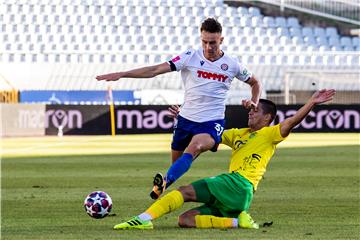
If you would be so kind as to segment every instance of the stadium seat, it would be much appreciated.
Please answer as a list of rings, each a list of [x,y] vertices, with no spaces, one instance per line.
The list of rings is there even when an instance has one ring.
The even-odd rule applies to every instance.
[[[335,46],[340,46],[340,42],[338,37],[334,36],[336,37],[332,36],[334,37],[330,37],[328,40],[329,46],[333,46],[337,47]]]
[[[291,27],[290,29],[289,27],[289,32],[292,37],[302,37],[302,33],[301,28],[295,28]]]
[[[316,37],[316,41],[319,46],[328,46],[328,42],[326,37],[324,35],[322,36]]]
[[[270,65],[277,64],[276,57],[276,55],[265,55],[264,59],[264,63],[268,65]]]
[[[329,37],[338,37],[337,29],[334,27],[327,27],[325,30],[326,36]]]
[[[266,29],[261,27],[255,27],[254,32],[255,35],[259,37],[265,36],[266,34]]]
[[[287,26],[290,28],[299,28],[300,26],[300,25],[297,18],[293,17],[289,17],[287,20]]]
[[[286,55],[278,55],[274,56],[276,57],[275,63],[278,65],[284,66],[282,65],[288,64],[288,56]]]
[[[314,37],[312,35],[310,36],[305,36],[304,38],[304,42],[309,46],[313,45],[317,45],[317,43]]]
[[[314,36],[317,37],[326,37],[325,29],[320,27],[315,27],[314,30]]]
[[[262,17],[260,16],[253,16],[251,19],[251,26],[254,28],[261,26],[262,26]]]
[[[266,28],[270,27],[271,28],[276,26],[275,21],[276,20],[272,17],[268,16],[264,16],[263,19],[263,23],[264,27],[268,27]]]
[[[243,34],[246,36],[252,36],[254,33],[254,28],[250,27],[244,27],[243,30]]]
[[[248,10],[249,14],[253,16],[261,16],[261,13],[259,8],[255,7],[249,7]]]
[[[276,28],[277,34],[277,35],[282,36],[290,36],[290,34],[288,30],[288,28],[284,27],[278,27]]]
[[[313,29],[309,27],[303,27],[302,30],[302,35],[305,37],[313,37]]]
[[[276,17],[275,19],[275,23],[277,27],[286,28],[287,26],[286,19],[283,17]]]
[[[275,36],[277,36],[277,29],[275,28],[267,28],[266,33],[266,35],[270,37]]]
[[[237,8],[237,12],[240,16],[241,17],[249,15],[248,9],[244,7],[241,7],[241,6]]]
[[[344,36],[345,37],[341,37],[340,40],[340,45],[343,47],[347,47],[352,48],[352,39],[350,37]]]
[[[356,37],[352,37],[352,44],[354,48],[355,48],[359,46],[360,46],[360,37],[354,36]]]
[[[254,55],[245,55],[241,56],[241,62],[246,65],[254,64]]]
[[[240,20],[240,27],[250,27],[251,25],[251,18],[246,17],[242,17]]]
[[[300,45],[304,43],[304,39],[300,36],[295,36],[291,38],[291,42],[295,45]]]

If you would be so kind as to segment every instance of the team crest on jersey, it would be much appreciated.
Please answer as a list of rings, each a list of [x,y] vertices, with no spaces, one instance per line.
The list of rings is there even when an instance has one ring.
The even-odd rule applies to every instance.
[[[201,66],[203,66],[205,62],[202,60],[200,62]]]
[[[221,65],[221,69],[224,71],[227,71],[228,69],[228,65],[224,63],[224,64]]]
[[[256,136],[257,132],[254,132],[249,135],[249,139],[250,139]]]
[[[174,57],[171,61],[174,63],[180,60],[180,56],[175,56],[177,57]]]

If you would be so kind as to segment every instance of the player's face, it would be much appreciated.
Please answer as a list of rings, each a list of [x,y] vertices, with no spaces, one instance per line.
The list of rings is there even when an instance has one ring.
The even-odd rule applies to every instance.
[[[264,115],[263,111],[261,107],[261,103],[259,103],[257,108],[252,108],[248,114],[248,126],[253,129],[257,129],[261,127],[263,127],[264,121]]]
[[[221,33],[212,33],[204,31],[202,31],[201,34],[202,48],[203,46],[204,54],[205,58],[206,58],[211,61],[217,60],[222,54],[220,47],[221,44],[223,40],[223,38],[221,35]]]

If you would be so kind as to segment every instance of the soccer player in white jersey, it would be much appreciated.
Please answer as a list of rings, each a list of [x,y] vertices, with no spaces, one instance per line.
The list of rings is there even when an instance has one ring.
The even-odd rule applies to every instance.
[[[194,159],[200,154],[208,150],[216,151],[217,147],[221,140],[221,136],[224,129],[225,105],[226,95],[234,77],[250,85],[252,96],[251,98],[243,101],[244,106],[249,109],[257,106],[260,97],[261,89],[261,83],[255,78],[251,72],[247,69],[235,58],[228,55],[221,50],[220,46],[223,42],[222,27],[220,23],[214,18],[206,18],[200,28],[202,47],[196,50],[192,49],[187,50],[169,61],[161,64],[97,76],[97,80],[115,81],[121,78],[149,78],[172,71],[181,71],[181,75],[185,90],[184,102],[181,107],[179,114],[175,122],[173,139],[171,144],[172,152],[172,165],[164,178],[159,172],[154,178],[154,188],[150,195],[153,199],[157,199],[165,189],[173,183],[189,169]]]

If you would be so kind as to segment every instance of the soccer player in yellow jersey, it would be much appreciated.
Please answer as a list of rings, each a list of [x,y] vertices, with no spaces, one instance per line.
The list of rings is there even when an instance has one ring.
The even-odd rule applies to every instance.
[[[253,196],[253,192],[256,191],[258,184],[265,172],[268,163],[274,153],[276,146],[287,137],[293,128],[303,120],[315,105],[332,100],[335,93],[334,89],[328,90],[324,89],[314,93],[307,103],[297,111],[295,115],[274,126],[270,126],[276,115],[276,107],[274,103],[268,100],[260,99],[258,107],[250,109],[247,128],[225,130],[222,136],[222,143],[232,148],[232,152],[229,169],[229,173],[222,174],[215,177],[207,178],[196,181],[186,186],[182,186],[164,196],[151,205],[146,211],[136,216],[125,222],[115,225],[113,229],[152,229],[153,225],[152,220],[160,217],[181,207],[184,202],[200,202],[205,204],[187,211],[179,216],[178,223],[180,227],[213,228],[238,228],[236,227],[257,229],[259,227],[247,212],[250,206]]]

